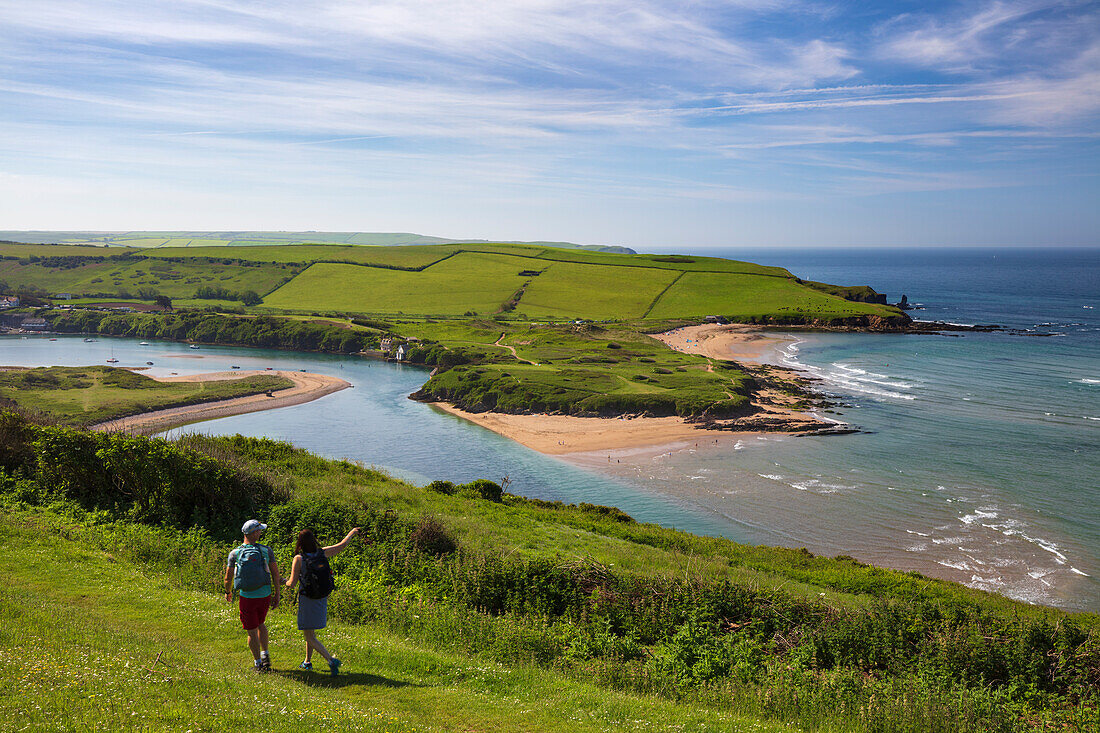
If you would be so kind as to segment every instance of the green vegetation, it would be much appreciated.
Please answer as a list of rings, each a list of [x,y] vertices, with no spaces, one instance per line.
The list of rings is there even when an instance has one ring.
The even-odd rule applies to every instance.
[[[118,315],[77,309],[62,315],[47,313],[55,330],[348,353],[378,349],[384,336],[397,344],[408,340],[405,360],[436,367],[436,373],[416,396],[426,400],[446,400],[473,411],[552,412],[587,415],[676,415],[698,419],[732,419],[750,413],[752,392],[770,381],[762,371],[751,375],[714,360],[673,353],[643,333],[712,316],[753,323],[898,329],[910,322],[899,310],[872,301],[880,297],[870,289],[802,282],[785,269],[717,258],[679,255],[637,255],[530,244],[450,243],[384,247],[341,244],[280,245],[269,241],[262,245],[131,250],[112,256],[74,255],[71,251],[97,252],[92,248],[66,247],[64,255],[49,257],[36,245],[0,245],[0,286],[90,294],[93,287],[118,296],[173,297],[177,314]],[[214,302],[236,314],[197,313],[187,307]],[[20,246],[33,253],[17,258]]]
[[[148,293],[148,301],[158,294],[176,298],[190,298],[201,288],[217,288],[223,291],[268,293],[298,272],[288,265],[191,258],[156,259],[126,254],[112,254],[108,251],[80,248],[84,250],[80,255],[46,256],[31,253],[23,258],[0,258],[0,277],[10,288],[33,287],[49,293],[65,292],[93,296],[129,298],[142,293]]]
[[[256,695],[273,714],[271,727],[328,717],[331,724],[403,731],[426,723],[448,730],[566,727],[724,730],[787,725],[813,730],[938,731],[1093,730],[1100,722],[1100,618],[1020,604],[944,581],[813,556],[803,551],[747,547],[634,522],[616,509],[587,505],[569,506],[508,495],[488,480],[457,487],[443,480],[420,489],[349,463],[324,460],[281,443],[258,439],[190,437],[177,443],[40,426],[7,412],[0,416],[0,487],[5,584],[0,594],[1,635],[0,673],[11,693],[0,700],[60,729],[115,721],[134,710],[147,727],[234,720],[231,702]],[[354,673],[335,681],[283,671],[272,679],[246,677],[247,658],[230,610],[218,611],[218,577],[242,517],[256,514],[269,521],[268,540],[285,566],[298,528],[309,526],[327,541],[358,524],[372,540],[333,559],[338,587],[329,606],[336,623],[327,637]],[[274,613],[276,667],[290,668],[300,645],[286,610]],[[145,663],[128,672],[113,657]]]
[[[654,339],[626,328],[608,329],[594,325],[572,327],[502,325],[493,331],[485,321],[464,330],[457,326],[437,329],[436,324],[401,325],[403,333],[435,336],[451,344],[463,344],[449,352],[466,358],[433,375],[414,398],[449,401],[469,411],[528,412],[554,412],[583,415],[649,414],[718,419],[731,418],[748,412],[748,398],[755,384],[745,372],[730,365],[669,350]],[[409,351],[408,360],[434,363],[430,344],[422,343]]]
[[[612,320],[694,318],[711,315],[738,321],[796,324],[903,327],[909,320],[901,311],[874,301],[880,297],[867,287],[844,287],[801,281],[785,269],[717,258],[677,255],[636,255],[522,244],[455,243],[402,246],[360,246],[344,244],[197,246],[118,250],[57,245],[54,257],[46,245],[0,244],[0,282],[9,289],[38,288],[38,293],[67,292],[83,296],[129,298],[133,296],[235,300],[272,311],[314,313],[333,311],[363,315],[462,316],[468,313],[509,314],[531,318]]]
[[[95,310],[74,310],[50,315],[51,326],[55,331],[71,333],[96,333],[143,338],[157,338],[205,343],[276,348],[288,348],[305,351],[327,351],[337,353],[353,353],[378,346],[377,330],[353,327],[350,323],[337,323],[321,319],[315,320],[262,317],[239,317],[199,311],[183,311],[167,314],[121,314]]]
[[[23,408],[43,413],[66,425],[91,425],[121,417],[157,410],[262,393],[294,386],[289,380],[277,376],[259,375],[230,380],[203,382],[160,382],[130,370],[103,366],[82,367],[52,367],[0,370],[0,405],[17,404]]]

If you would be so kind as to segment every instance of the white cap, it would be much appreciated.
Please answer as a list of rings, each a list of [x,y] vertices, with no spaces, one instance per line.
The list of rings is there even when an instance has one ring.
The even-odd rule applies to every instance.
[[[255,519],[249,519],[242,527],[242,532],[244,535],[248,535],[258,531],[263,531],[267,529],[267,525],[262,523]]]

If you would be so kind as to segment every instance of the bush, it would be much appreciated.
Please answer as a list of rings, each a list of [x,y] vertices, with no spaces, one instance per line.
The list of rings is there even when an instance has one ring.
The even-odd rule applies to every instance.
[[[458,548],[455,539],[435,517],[427,516],[421,518],[409,536],[410,545],[414,551],[439,557],[453,553]]]
[[[501,501],[503,491],[500,485],[485,479],[478,479],[469,483],[460,485],[456,487],[456,493],[461,495],[484,499],[495,502]]]

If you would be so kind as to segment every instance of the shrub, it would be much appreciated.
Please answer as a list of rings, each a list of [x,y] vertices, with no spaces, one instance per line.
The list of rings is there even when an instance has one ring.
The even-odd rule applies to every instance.
[[[409,536],[410,545],[414,551],[439,557],[453,553],[458,548],[455,539],[435,517],[427,516],[420,519]]]

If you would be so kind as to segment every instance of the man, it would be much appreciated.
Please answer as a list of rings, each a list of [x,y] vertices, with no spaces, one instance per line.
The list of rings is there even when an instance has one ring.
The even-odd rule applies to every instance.
[[[224,580],[226,602],[232,602],[235,589],[239,594],[239,614],[242,626],[248,634],[248,645],[253,654],[255,672],[267,672],[271,670],[268,648],[268,632],[265,622],[268,610],[276,608],[279,604],[281,579],[273,553],[270,548],[258,542],[260,536],[267,526],[255,519],[250,519],[242,526],[243,544],[230,552]]]

